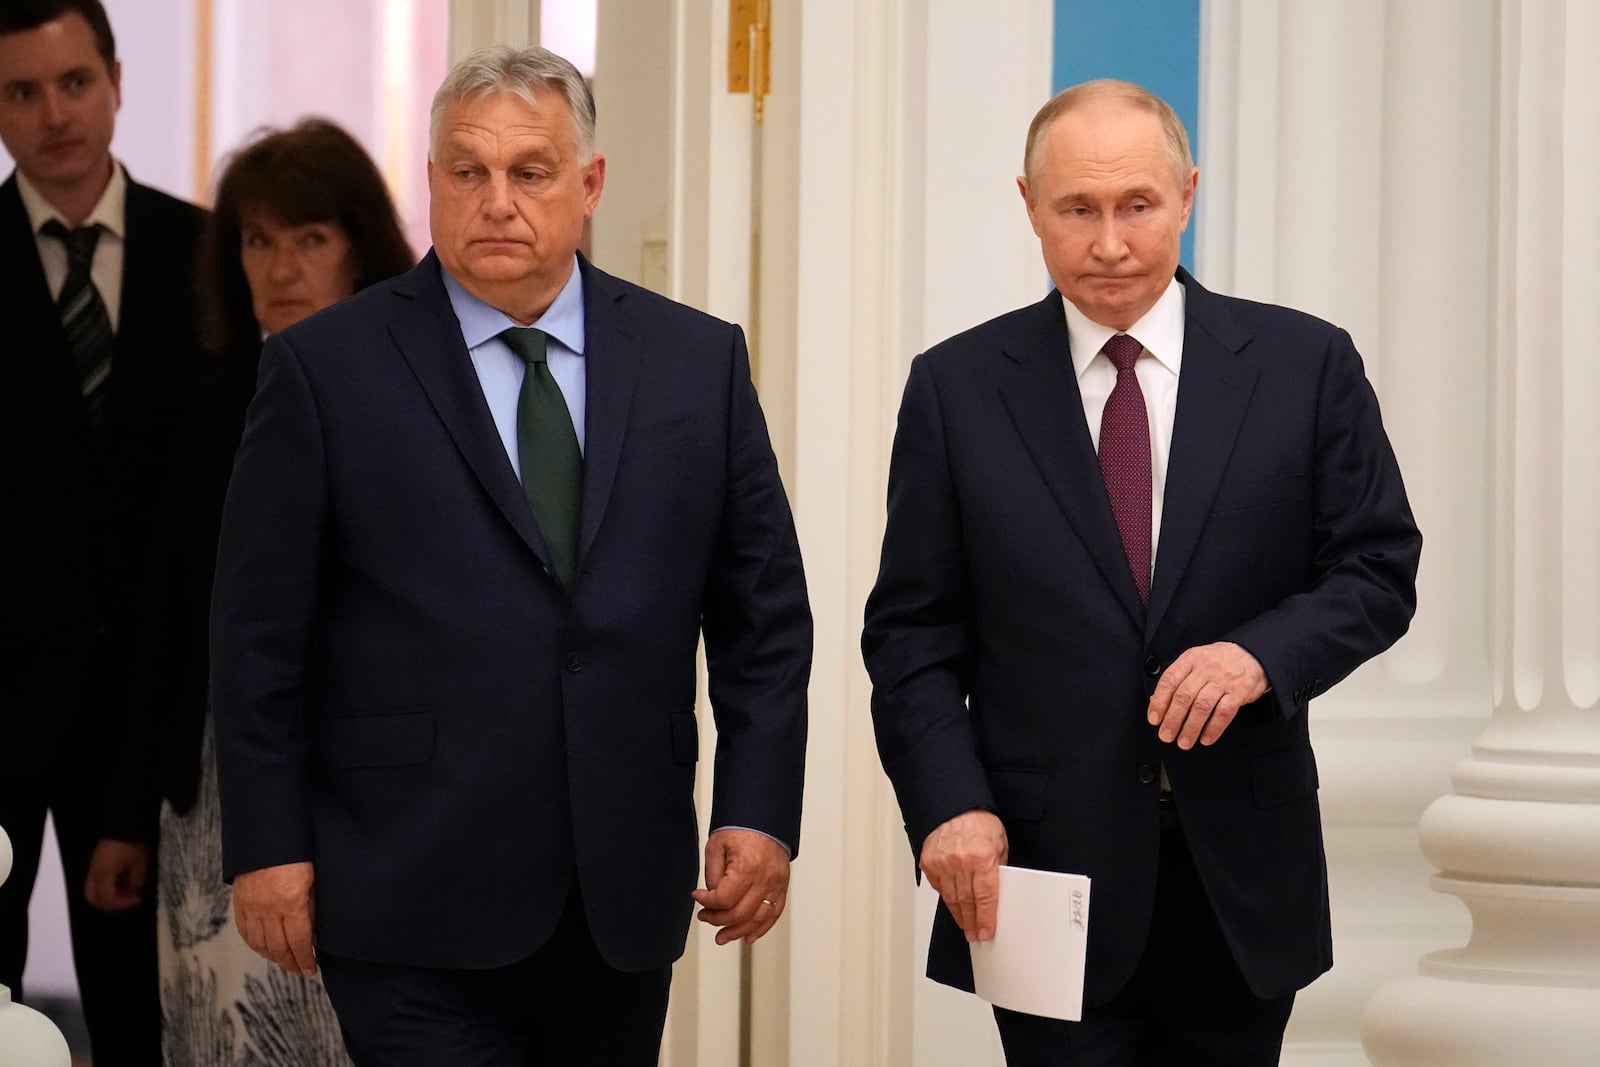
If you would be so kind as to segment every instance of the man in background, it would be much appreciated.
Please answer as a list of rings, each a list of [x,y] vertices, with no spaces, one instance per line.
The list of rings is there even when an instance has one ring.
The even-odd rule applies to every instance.
[[[999,864],[1082,873],[1092,877],[1083,1021],[1065,1022],[995,1009],[1009,1063],[1075,1065],[1275,1065],[1295,993],[1332,965],[1327,886],[1307,704],[1405,632],[1413,612],[1420,540],[1363,365],[1345,331],[1295,311],[1212,294],[1177,264],[1198,180],[1182,125],[1167,104],[1137,86],[1107,81],[1074,86],[1050,101],[1031,123],[1019,187],[1055,288],[1045,299],[938,344],[912,363],[890,465],[887,531],[863,637],[880,755],[897,793],[919,867],[942,896],[928,961],[930,978],[971,990],[970,944],[996,931]]]
[[[576,252],[605,180],[605,158],[594,150],[594,99],[575,68],[545,49],[492,48],[466,58],[434,96],[428,166],[433,250],[410,274],[375,286],[268,339],[225,510],[213,599],[211,677],[222,795],[224,859],[242,935],[259,953],[301,974],[319,968],[357,1065],[655,1065],[673,961],[682,953],[695,901],[721,943],[760,939],[782,914],[799,827],[812,629],[796,536],[738,328],[605,274]],[[717,740],[704,889],[698,890],[696,645],[703,634]]]
[[[97,0],[13,0],[0,9],[0,137],[17,166],[0,190],[0,276],[5,284],[0,396],[8,538],[4,642],[8,691],[0,710],[0,820],[16,844],[17,868],[0,892],[0,982],[18,991],[27,950],[28,908],[47,810],[53,818],[68,887],[74,963],[97,1066],[159,1062],[151,872],[156,810],[148,797],[111,796],[107,784],[117,777],[131,615],[169,442],[194,367],[193,256],[204,213],[131,180],[109,151],[120,99],[120,66],[105,11]]]

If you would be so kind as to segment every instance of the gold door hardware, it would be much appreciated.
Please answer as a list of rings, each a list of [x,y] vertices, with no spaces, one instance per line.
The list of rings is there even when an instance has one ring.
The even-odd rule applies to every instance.
[[[734,93],[753,93],[755,121],[762,121],[764,110],[764,98],[770,91],[770,0],[730,0],[728,55],[728,90]]]

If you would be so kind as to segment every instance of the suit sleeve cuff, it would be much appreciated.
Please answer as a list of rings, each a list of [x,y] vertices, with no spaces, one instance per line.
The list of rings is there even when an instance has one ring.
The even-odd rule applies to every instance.
[[[753,827],[730,824],[716,827],[711,830],[712,835],[723,830],[744,830],[757,833],[772,840],[781,846],[792,860],[794,851],[789,843],[774,835]]]

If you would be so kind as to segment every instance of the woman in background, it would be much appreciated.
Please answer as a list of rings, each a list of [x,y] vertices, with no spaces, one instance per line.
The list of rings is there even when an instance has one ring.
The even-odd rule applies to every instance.
[[[154,729],[162,797],[158,855],[158,917],[164,1045],[168,1067],[346,1066],[349,1061],[319,979],[292,975],[251,952],[234,927],[230,888],[223,881],[220,818],[212,729],[207,712],[207,617],[224,496],[251,397],[263,339],[375,282],[403,272],[415,263],[382,177],[365,151],[341,127],[309,118],[291,129],[264,133],[236,153],[224,167],[200,265],[202,336],[221,362],[196,387],[175,465],[166,556],[159,562],[142,700]]]

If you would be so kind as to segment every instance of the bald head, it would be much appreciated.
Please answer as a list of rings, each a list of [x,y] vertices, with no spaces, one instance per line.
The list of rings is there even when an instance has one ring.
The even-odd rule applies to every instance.
[[[1164,100],[1136,84],[1110,79],[1102,79],[1078,84],[1061,91],[1042,107],[1031,122],[1026,139],[1023,174],[1031,184],[1035,176],[1038,163],[1038,147],[1044,134],[1055,121],[1072,111],[1089,106],[1113,106],[1154,115],[1160,123],[1174,175],[1183,183],[1194,166],[1187,133],[1177,114]]]

